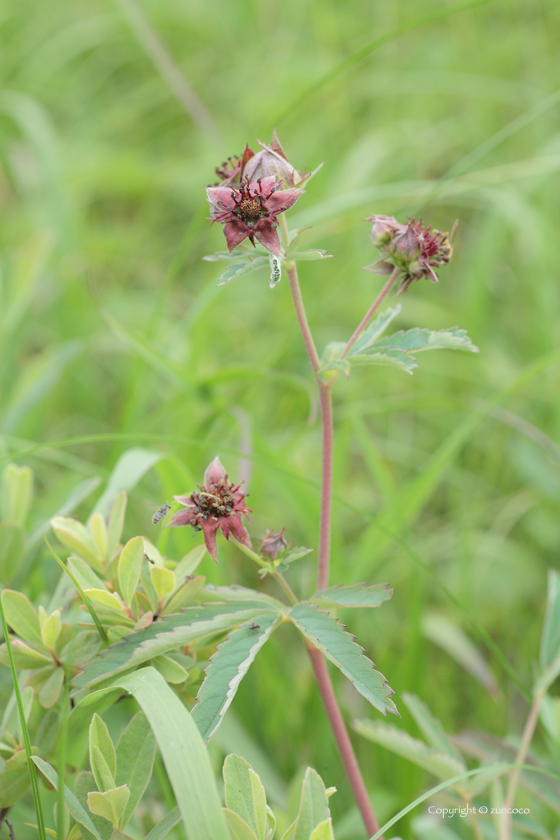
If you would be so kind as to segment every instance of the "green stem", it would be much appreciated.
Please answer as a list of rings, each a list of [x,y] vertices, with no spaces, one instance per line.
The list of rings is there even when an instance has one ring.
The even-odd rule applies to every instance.
[[[515,766],[511,774],[504,804],[504,810],[503,819],[500,826],[500,840],[511,840],[512,823],[510,811],[512,810],[517,789],[521,773],[521,765],[524,765],[535,730],[538,719],[541,703],[545,692],[541,690],[536,692],[534,698],[526,723],[519,748],[514,762]]]
[[[37,819],[38,829],[40,840],[46,840],[46,834],[41,802],[38,785],[36,769],[31,757],[31,744],[24,711],[11,644],[9,636],[9,632],[2,603],[0,597],[0,615],[13,681],[26,755]]]

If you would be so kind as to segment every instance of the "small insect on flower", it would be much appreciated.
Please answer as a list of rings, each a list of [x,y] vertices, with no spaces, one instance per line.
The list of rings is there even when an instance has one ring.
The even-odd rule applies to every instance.
[[[154,514],[152,518],[153,524],[157,524],[163,519],[167,516],[168,511],[171,509],[171,505],[168,503],[163,504]]]

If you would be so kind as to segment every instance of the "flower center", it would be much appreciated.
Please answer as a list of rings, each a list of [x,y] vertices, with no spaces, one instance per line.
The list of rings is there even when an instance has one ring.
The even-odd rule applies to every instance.
[[[193,492],[190,498],[196,507],[196,513],[201,519],[205,520],[209,518],[217,519],[235,515],[234,506],[235,498],[231,490],[232,484],[219,483],[221,484],[212,484],[210,492],[203,490],[200,492]]]
[[[261,204],[257,198],[249,197],[243,198],[239,204],[239,212],[244,219],[253,220],[259,218],[261,211]]]

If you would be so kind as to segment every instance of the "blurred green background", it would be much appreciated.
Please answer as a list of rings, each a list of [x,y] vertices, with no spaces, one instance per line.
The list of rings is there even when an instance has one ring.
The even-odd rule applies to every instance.
[[[560,524],[559,426],[560,102],[557,46],[560,36],[560,6],[550,0],[479,3],[461,11],[443,3],[312,0],[195,1],[5,0],[0,11],[0,200],[2,204],[0,303],[0,455],[36,470],[36,497],[31,526],[49,519],[78,484],[98,475],[105,482],[121,454],[139,445],[165,455],[132,492],[124,536],[143,532],[177,559],[193,545],[190,529],[159,533],[151,523],[151,513],[174,494],[189,492],[218,452],[233,478],[243,471],[242,450],[253,454],[249,486],[253,538],[283,526],[294,545],[316,546],[320,438],[313,384],[285,279],[271,292],[266,275],[254,274],[217,289],[220,263],[202,262],[202,256],[225,248],[221,226],[209,226],[204,187],[215,181],[214,168],[249,142],[269,141],[274,125],[291,160],[300,169],[326,162],[290,215],[290,227],[310,226],[304,246],[326,248],[336,259],[301,265],[302,291],[318,346],[348,337],[380,288],[381,279],[360,269],[376,259],[363,218],[371,212],[420,217],[444,231],[460,220],[453,261],[440,271],[440,284],[416,283],[407,291],[396,327],[465,327],[482,354],[424,354],[413,377],[384,367],[359,370],[335,385],[336,445],[332,582],[387,582],[396,589],[392,601],[372,613],[341,615],[394,689],[405,730],[418,734],[398,695],[411,690],[428,703],[450,732],[483,728],[501,737],[519,731],[526,715],[526,704],[499,664],[472,633],[467,619],[392,535],[404,540],[496,641],[525,683],[530,678],[544,611],[547,568],[557,565]],[[242,684],[232,711],[286,782],[309,762],[340,792],[330,801],[341,839],[361,836],[352,826],[352,801],[304,651],[292,632],[276,633]],[[356,737],[358,754],[382,818],[408,803],[429,781],[420,770]],[[219,568],[205,560],[208,580],[259,585],[248,559],[221,540]],[[446,650],[441,618],[469,634],[488,670],[470,656],[471,671]],[[38,541],[26,591],[40,601],[58,575]],[[377,715],[336,673],[334,677],[346,717]],[[288,576],[298,594],[312,592],[316,562],[310,554]],[[74,511],[86,519],[102,486]],[[414,836],[405,820],[397,827],[404,838]]]

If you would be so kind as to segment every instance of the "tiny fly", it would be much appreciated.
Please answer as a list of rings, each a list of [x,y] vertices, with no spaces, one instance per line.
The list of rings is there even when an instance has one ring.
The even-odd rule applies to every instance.
[[[156,524],[166,517],[167,513],[171,508],[171,506],[168,502],[159,508],[154,514],[152,518],[153,524]]]

